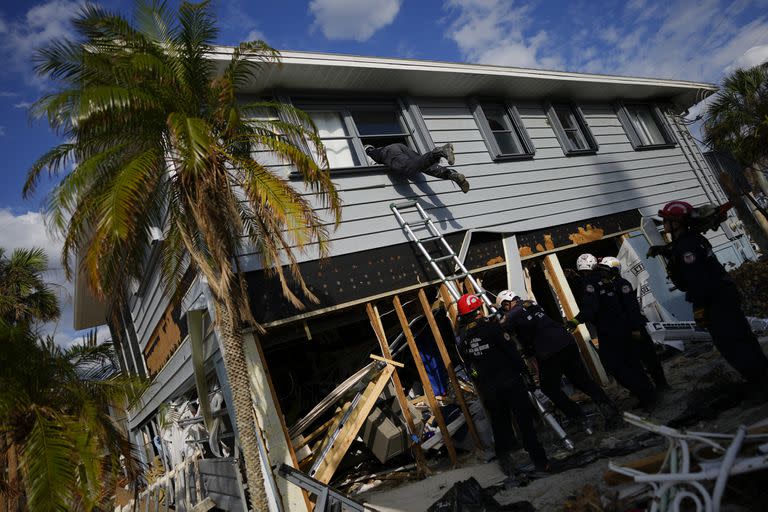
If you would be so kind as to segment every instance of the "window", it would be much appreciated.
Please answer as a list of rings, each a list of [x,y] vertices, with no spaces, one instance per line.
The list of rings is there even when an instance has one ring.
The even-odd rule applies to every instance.
[[[486,146],[494,160],[528,158],[534,155],[535,149],[523,126],[522,122],[516,108],[502,103],[471,100],[470,104],[476,121],[485,141]]]
[[[548,119],[563,150],[566,155],[587,154],[595,153],[598,148],[597,142],[592,135],[580,109],[576,106],[571,104],[550,104],[547,108]]]
[[[653,149],[675,146],[674,137],[669,129],[659,108],[653,105],[645,104],[621,104],[617,106],[618,116],[634,149]]]
[[[309,103],[296,105],[308,113],[315,123],[326,150],[329,165],[332,170],[349,168],[377,166],[364,152],[364,147],[369,144],[378,147],[400,142],[413,148],[412,135],[404,118],[404,113],[395,102],[382,104],[335,105],[327,104],[322,105]]]

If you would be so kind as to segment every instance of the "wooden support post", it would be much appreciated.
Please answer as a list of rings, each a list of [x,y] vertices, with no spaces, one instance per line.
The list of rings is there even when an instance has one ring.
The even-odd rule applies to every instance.
[[[339,464],[354,440],[388,382],[395,369],[393,365],[386,365],[385,367],[374,381],[370,382],[362,394],[360,401],[340,429],[337,437],[333,441],[330,449],[312,477],[327,484],[331,479]],[[326,440],[317,451],[322,453],[330,439]]]
[[[270,457],[266,464],[267,468],[278,463],[283,462],[295,468],[299,467],[272,381],[260,341],[252,333],[244,334],[244,347],[250,383],[250,389],[254,404],[254,411],[263,432],[262,436],[265,441],[265,447]],[[265,482],[268,477],[274,479],[279,493],[276,499],[281,500],[284,508],[292,510],[311,510],[311,503],[306,491],[273,474],[265,476]]]
[[[452,463],[455,467],[457,463],[457,457],[455,448],[443,416],[436,399],[420,354],[403,309],[399,296],[396,295],[393,300],[394,307],[413,357],[431,411],[436,418]]]
[[[556,254],[552,253],[544,257],[544,265],[551,280],[552,285],[568,319],[572,319],[579,313],[579,309]],[[586,326],[580,325],[575,331],[575,335],[582,357],[594,380],[602,385],[607,385],[608,377],[591,341],[591,337]]]
[[[442,299],[452,325],[455,331],[457,322],[457,310],[456,303],[450,294],[446,285],[441,283],[439,290]]]
[[[418,295],[426,318],[428,322],[442,359],[444,365],[447,371],[451,385],[453,388],[458,402],[464,415],[471,435],[477,448],[482,449],[483,445],[481,440],[478,434],[464,398],[463,392],[460,386],[442,336],[434,316],[429,302],[423,289],[420,289]]]
[[[413,435],[417,436],[421,433],[416,432],[415,424],[409,407],[409,403],[404,392],[397,370],[392,373],[392,380],[397,401],[405,419],[409,435],[408,443],[412,448],[418,472],[426,476],[432,473],[429,469],[422,449],[418,441],[414,442],[410,436]],[[382,355],[389,360],[392,356],[389,347],[377,308],[370,303],[366,303],[366,312],[382,351]]]

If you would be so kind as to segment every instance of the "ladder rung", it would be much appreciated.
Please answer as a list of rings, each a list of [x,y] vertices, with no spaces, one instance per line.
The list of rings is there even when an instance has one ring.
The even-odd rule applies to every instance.
[[[457,274],[449,276],[446,277],[445,280],[448,281],[459,279],[461,279],[466,277],[470,274],[464,273],[459,273],[461,274]]]
[[[403,202],[397,203],[392,203],[390,204],[390,208],[400,209],[411,208],[416,206],[417,202],[415,201],[407,201]]]
[[[426,243],[439,240],[442,238],[444,238],[440,235],[436,236],[433,236],[424,238],[419,240],[422,243]]]
[[[433,261],[436,262],[440,262],[455,258],[453,254],[450,255],[433,258]]]

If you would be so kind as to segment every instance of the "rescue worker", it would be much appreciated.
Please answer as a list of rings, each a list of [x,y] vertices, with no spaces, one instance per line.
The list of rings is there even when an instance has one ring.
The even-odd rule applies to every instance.
[[[636,292],[629,281],[621,277],[621,262],[615,257],[606,256],[600,259],[600,264],[608,268],[613,277],[614,287],[630,323],[632,344],[632,348],[647,372],[652,378],[657,390],[665,390],[670,388],[658,357],[654,343],[645,327],[648,322],[647,318],[643,315]]]
[[[574,327],[581,323],[590,322],[595,326],[599,343],[599,357],[606,371],[614,377],[619,384],[630,391],[640,402],[640,406],[645,409],[652,408],[656,399],[654,387],[634,353],[631,346],[631,329],[629,319],[615,290],[607,269],[596,266],[590,271],[586,271],[586,265],[596,261],[593,255],[592,258],[584,258],[584,264],[580,270],[581,282],[579,301],[580,312],[575,318],[569,321],[569,326]]]
[[[483,317],[482,300],[475,295],[464,294],[457,303],[461,333],[457,348],[474,382],[489,416],[494,438],[496,455],[502,469],[507,475],[514,471],[514,464],[510,455],[514,445],[514,435],[511,422],[513,414],[522,438],[522,443],[538,471],[549,471],[549,463],[545,452],[537,436],[533,421],[535,412],[528,396],[527,385],[521,373],[525,371],[524,364],[513,343],[505,333],[495,317],[487,318]]]
[[[391,172],[412,180],[419,172],[442,179],[454,181],[465,194],[469,191],[470,186],[465,176],[450,168],[439,165],[441,158],[445,158],[450,166],[456,162],[452,143],[438,147],[427,153],[421,155],[401,142],[377,148],[370,145],[365,146],[365,153],[375,162],[387,166]]]
[[[741,308],[739,292],[723,266],[717,259],[708,240],[701,234],[691,228],[691,215],[694,209],[689,203],[682,201],[671,201],[658,212],[663,221],[664,229],[673,241],[663,250],[668,260],[668,274],[674,285],[685,294],[686,300],[692,304],[695,322],[709,330],[714,344],[729,364],[735,368],[745,380],[764,393],[768,392],[768,361]]]
[[[578,348],[572,335],[559,323],[550,318],[539,305],[532,301],[522,299],[512,290],[502,290],[497,296],[497,306],[504,315],[502,325],[505,329],[513,331],[524,348],[526,353],[535,355],[539,368],[540,386],[545,395],[570,419],[579,422],[585,430],[590,428],[584,411],[562,391],[560,384],[564,374],[574,386],[591,397],[598,406],[605,419],[606,428],[616,426],[619,421],[619,411],[601,387],[593,381],[583,363]]]

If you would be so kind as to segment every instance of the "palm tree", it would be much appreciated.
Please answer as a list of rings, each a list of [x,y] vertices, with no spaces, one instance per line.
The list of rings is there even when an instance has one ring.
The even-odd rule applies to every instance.
[[[726,77],[714,99],[708,106],[704,121],[705,143],[716,150],[730,152],[744,167],[757,169],[768,164],[768,62],[748,69],[738,69]]]
[[[733,157],[745,171],[750,183],[758,189],[768,194],[768,182],[763,174],[768,162],[768,62],[748,69],[738,69],[725,78],[718,92],[707,108],[704,118],[704,141],[709,147]],[[725,175],[721,175],[721,181],[729,198],[736,208],[750,235],[764,253],[768,250],[768,233],[765,228],[752,213],[743,198],[751,202],[754,209],[758,210],[764,219],[768,219],[768,213],[754,198],[751,194]]]
[[[328,226],[340,221],[341,203],[329,176],[324,149],[310,118],[303,112],[270,99],[243,104],[236,94],[257,76],[265,65],[279,62],[279,54],[261,41],[247,42],[226,50],[226,61],[215,61],[223,52],[212,45],[218,33],[209,4],[184,3],[173,13],[163,4],[138,4],[133,22],[95,6],[85,6],[73,22],[79,39],[56,41],[38,53],[37,72],[57,82],[58,90],[38,101],[34,110],[69,141],[53,148],[32,166],[23,193],[30,194],[42,172],[64,176],[49,198],[48,221],[64,239],[63,262],[67,274],[72,275],[74,254],[95,293],[118,301],[130,277],[140,276],[151,241],[149,231],[162,226],[165,240],[161,245],[162,273],[167,290],[173,293],[186,270],[203,273],[212,294],[221,349],[233,396],[233,405],[253,508],[267,509],[241,329],[255,324],[237,257],[247,242],[259,253],[265,268],[278,275],[284,294],[299,308],[304,300],[317,301],[304,284],[297,265],[297,252],[312,247],[321,258],[328,253]],[[304,186],[328,210],[331,222],[321,218],[305,195],[257,160],[254,149],[267,149],[302,175]],[[291,276],[304,296],[295,295],[289,284]]]
[[[0,337],[4,342],[0,357],[0,433],[4,437],[5,453],[20,455],[5,458],[3,474],[14,475],[18,466],[21,470],[20,477],[12,478],[2,486],[6,495],[24,496],[28,510],[44,511],[81,510],[88,511],[106,507],[115,487],[116,479],[121,473],[121,459],[130,478],[138,477],[139,468],[126,434],[113,423],[106,404],[123,402],[127,394],[134,401],[146,386],[133,378],[115,375],[114,354],[110,345],[80,346],[64,349],[55,345],[52,338],[39,339],[24,325],[12,325],[0,319]],[[109,379],[103,379],[105,368],[113,368]]]
[[[10,324],[27,324],[33,321],[45,322],[57,319],[60,313],[58,302],[55,294],[40,275],[48,269],[48,260],[43,250],[38,248],[28,249],[20,248],[13,251],[10,257],[6,256],[5,249],[0,248],[0,318]]]

